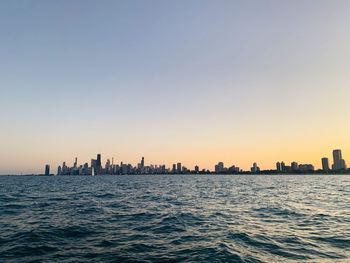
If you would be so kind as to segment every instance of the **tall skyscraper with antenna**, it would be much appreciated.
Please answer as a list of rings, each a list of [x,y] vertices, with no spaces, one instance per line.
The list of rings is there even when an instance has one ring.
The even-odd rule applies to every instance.
[[[144,157],[142,157],[141,162],[141,168],[144,168]]]

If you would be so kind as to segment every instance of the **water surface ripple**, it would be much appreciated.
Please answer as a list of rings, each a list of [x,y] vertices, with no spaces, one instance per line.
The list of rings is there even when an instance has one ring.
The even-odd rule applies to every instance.
[[[77,176],[45,177],[0,177],[0,262],[217,262],[350,262],[350,176],[342,175],[320,176],[310,175],[282,176],[192,175],[145,175],[143,176],[109,176],[81,177]]]

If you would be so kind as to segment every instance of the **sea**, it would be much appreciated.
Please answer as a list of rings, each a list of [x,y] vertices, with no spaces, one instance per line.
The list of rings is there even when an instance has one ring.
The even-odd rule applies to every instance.
[[[105,175],[103,176],[0,176],[0,262],[177,262],[350,262],[350,175],[129,175],[117,176]]]

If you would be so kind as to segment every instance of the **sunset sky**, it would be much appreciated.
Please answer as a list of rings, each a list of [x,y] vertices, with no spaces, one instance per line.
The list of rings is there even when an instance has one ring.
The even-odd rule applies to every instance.
[[[115,162],[137,163],[143,155],[147,163],[170,165],[179,161],[192,170],[195,164],[211,170],[218,161],[248,169],[255,161],[263,169],[275,168],[275,161],[312,163],[319,169],[321,156],[331,157],[331,150],[338,148],[342,149],[344,158],[350,165],[350,0],[234,1],[230,0],[124,1],[29,1],[1,0],[0,5],[0,174],[25,173],[41,173],[46,163],[51,164],[53,173],[64,160],[71,166],[76,155],[80,163],[88,162],[101,152],[104,164],[107,158],[114,157]]]

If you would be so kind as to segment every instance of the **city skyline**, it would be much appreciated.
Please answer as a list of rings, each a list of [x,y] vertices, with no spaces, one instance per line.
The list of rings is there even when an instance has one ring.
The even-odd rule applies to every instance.
[[[107,160],[104,166],[102,163],[101,153],[97,154],[96,159],[91,159],[90,166],[88,162],[78,166],[77,157],[75,157],[74,165],[70,167],[64,160],[63,164],[58,166],[56,175],[84,175],[107,174],[170,174],[193,173],[227,173],[231,174],[240,173],[257,173],[269,171],[275,171],[278,173],[305,173],[319,171],[325,172],[323,173],[344,171],[348,169],[346,162],[342,157],[342,153],[341,149],[332,150],[333,160],[332,168],[330,168],[329,158],[325,157],[321,158],[322,169],[315,169],[314,165],[309,163],[307,164],[294,161],[289,165],[283,161],[277,161],[275,169],[270,169],[262,170],[255,161],[250,169],[251,170],[245,170],[240,168],[234,164],[227,167],[226,168],[224,163],[220,161],[214,167],[214,169],[202,168],[196,165],[191,169],[180,162],[174,163],[168,167],[164,164],[153,164],[145,165],[145,157],[141,158],[140,162],[135,165],[121,161],[119,165],[114,162],[114,157],[105,159]],[[45,175],[50,175],[50,165],[46,163],[45,168]]]
[[[172,1],[156,0],[0,0],[0,206],[2,231],[0,235],[0,262],[267,262],[315,262],[350,261],[350,124],[349,120],[350,75],[350,0],[176,0]]]
[[[200,167],[200,171],[205,170],[206,171],[215,172],[218,165],[224,168],[224,164],[227,165],[227,169],[231,167],[234,168],[239,168],[240,171],[247,172],[252,171],[252,167],[256,171],[267,171],[272,170],[283,171],[278,169],[278,166],[284,166],[291,171],[293,170],[293,165],[312,165],[314,170],[327,170],[331,171],[344,169],[348,169],[346,159],[343,158],[345,152],[341,149],[333,149],[329,154],[320,155],[323,157],[316,158],[316,162],[311,162],[294,158],[288,159],[277,157],[272,164],[268,166],[262,162],[251,159],[246,166],[241,166],[238,161],[224,160],[211,161],[212,165],[207,166],[201,165],[202,161],[194,161],[190,164],[185,162],[181,162],[181,158],[176,161],[172,160],[171,162],[161,162],[158,160],[149,160],[148,164],[153,166],[158,165],[163,165],[171,170],[172,170],[173,165],[178,166],[179,163],[190,171],[195,171],[196,167]],[[81,162],[81,164],[88,163],[90,168],[93,162],[100,166],[104,165],[104,161],[108,161],[113,164],[117,164],[119,162],[133,165],[145,162],[143,156],[140,163],[137,157],[134,161],[124,160],[121,158],[117,158],[114,156],[108,156],[103,159],[100,157],[104,154],[98,153],[95,159],[87,158],[89,159],[79,158],[76,156],[69,159],[62,159],[65,161],[55,162],[54,163],[46,161],[40,164],[35,165],[41,168],[31,171],[31,170],[16,172],[0,173],[0,175],[5,175],[36,174],[46,174],[47,166],[48,165],[52,175],[53,168],[55,170],[64,163],[69,167],[77,167],[78,163],[78,160],[86,160]],[[45,164],[45,171],[42,173],[43,169],[42,168]],[[13,171],[15,171],[17,167],[13,167]],[[346,152],[344,156],[347,156]],[[136,165],[132,167],[138,167]]]
[[[346,162],[342,157],[342,153],[341,149],[336,149],[332,151],[333,159],[331,160],[333,163],[330,169],[330,162],[328,157],[322,157],[321,162],[322,168],[320,169],[315,168],[314,164],[299,163],[294,161],[289,165],[283,161],[277,161],[275,169],[261,169],[255,161],[250,169],[251,170],[245,170],[240,168],[234,164],[226,167],[224,163],[220,161],[214,167],[214,169],[200,168],[197,164],[193,168],[187,167],[181,162],[174,163],[168,167],[164,164],[145,164],[145,157],[142,157],[139,163],[135,164],[125,163],[121,160],[119,164],[114,162],[114,157],[110,158],[106,158],[106,162],[103,166],[102,158],[100,153],[96,155],[96,159],[91,159],[90,164],[87,162],[78,166],[78,158],[75,157],[73,166],[69,166],[65,161],[57,167],[57,173],[51,172],[50,174],[50,164],[46,164],[44,175],[80,175],[115,174],[159,174],[202,173],[226,173],[230,174],[245,173],[275,172],[278,173],[310,173],[321,171],[324,173],[345,171],[349,172]]]
[[[27,173],[42,173],[42,165],[48,162],[55,166],[65,159],[74,159],[73,153],[84,160],[96,152],[135,164],[143,154],[152,163],[162,160],[168,166],[179,159],[189,167],[197,166],[211,168],[218,162],[235,163],[249,171],[254,161],[263,169],[274,168],[276,160],[299,161],[321,167],[320,156],[336,148],[342,148],[344,156],[350,156],[350,129],[348,103],[350,95],[349,60],[350,32],[349,1],[279,1],[275,0],[257,1],[215,1],[202,0],[166,2],[157,0],[147,1],[27,1],[5,0],[0,3],[0,30],[1,43],[0,86],[3,92],[0,97],[0,174]]]

